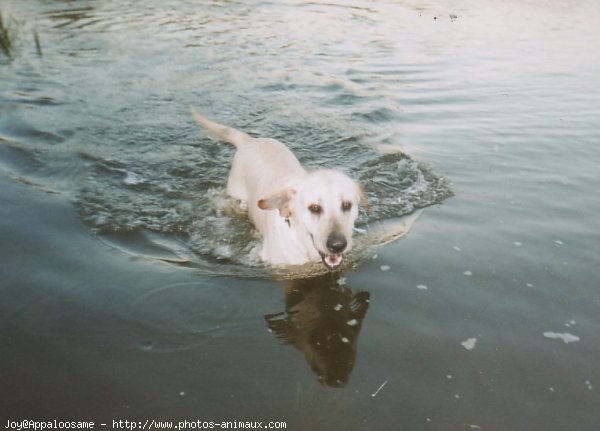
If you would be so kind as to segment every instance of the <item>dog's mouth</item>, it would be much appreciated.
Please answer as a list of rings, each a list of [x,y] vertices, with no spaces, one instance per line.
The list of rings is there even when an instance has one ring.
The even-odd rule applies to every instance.
[[[320,252],[321,257],[323,263],[328,269],[333,270],[339,267],[341,264],[343,260],[343,254],[325,254]]]

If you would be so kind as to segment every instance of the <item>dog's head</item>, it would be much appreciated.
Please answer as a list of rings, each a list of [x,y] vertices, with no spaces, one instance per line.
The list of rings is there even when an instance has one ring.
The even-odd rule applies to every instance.
[[[358,214],[359,205],[361,201],[368,209],[368,204],[362,188],[353,180],[341,172],[333,170],[317,170],[309,174],[293,188],[283,190],[258,202],[259,208],[267,210],[278,209],[281,216],[289,221],[290,227],[305,237],[306,242],[311,244],[321,258],[323,263],[330,269],[334,269],[340,266],[343,260],[343,254],[351,249],[354,224]]]

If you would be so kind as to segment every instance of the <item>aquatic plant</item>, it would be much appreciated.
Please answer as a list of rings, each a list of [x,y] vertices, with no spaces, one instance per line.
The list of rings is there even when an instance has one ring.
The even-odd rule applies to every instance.
[[[12,57],[14,49],[14,37],[13,33],[3,18],[1,11],[0,14],[0,52],[8,57]],[[34,28],[33,33],[33,37],[37,54],[41,57],[43,55],[39,33]],[[15,22],[14,20],[11,21]]]
[[[43,54],[41,46],[41,44],[38,32],[34,28],[33,33],[33,34],[36,50],[37,54],[40,56],[44,55]]]
[[[11,35],[8,28],[5,24],[3,18],[1,11],[0,13],[0,49],[6,56],[10,57],[12,52],[13,44],[12,45]]]

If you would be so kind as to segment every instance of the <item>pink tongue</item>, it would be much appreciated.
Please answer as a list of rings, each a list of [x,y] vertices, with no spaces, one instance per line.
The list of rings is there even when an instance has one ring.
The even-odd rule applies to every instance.
[[[327,255],[325,258],[326,263],[331,267],[335,267],[341,264],[342,259],[342,255],[340,254],[330,254],[332,255]]]

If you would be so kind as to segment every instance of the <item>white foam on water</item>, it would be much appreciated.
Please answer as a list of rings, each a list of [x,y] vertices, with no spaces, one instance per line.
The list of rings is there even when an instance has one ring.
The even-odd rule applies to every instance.
[[[543,336],[550,339],[560,339],[566,344],[580,341],[580,337],[577,336],[570,333],[560,333],[549,331],[543,333]]]
[[[147,181],[143,178],[132,172],[127,171],[126,176],[123,180],[124,185],[130,185],[130,186],[134,185],[138,185],[143,183]]]
[[[474,349],[477,342],[477,338],[470,338],[466,340],[460,343],[466,350],[470,350],[469,351]]]

